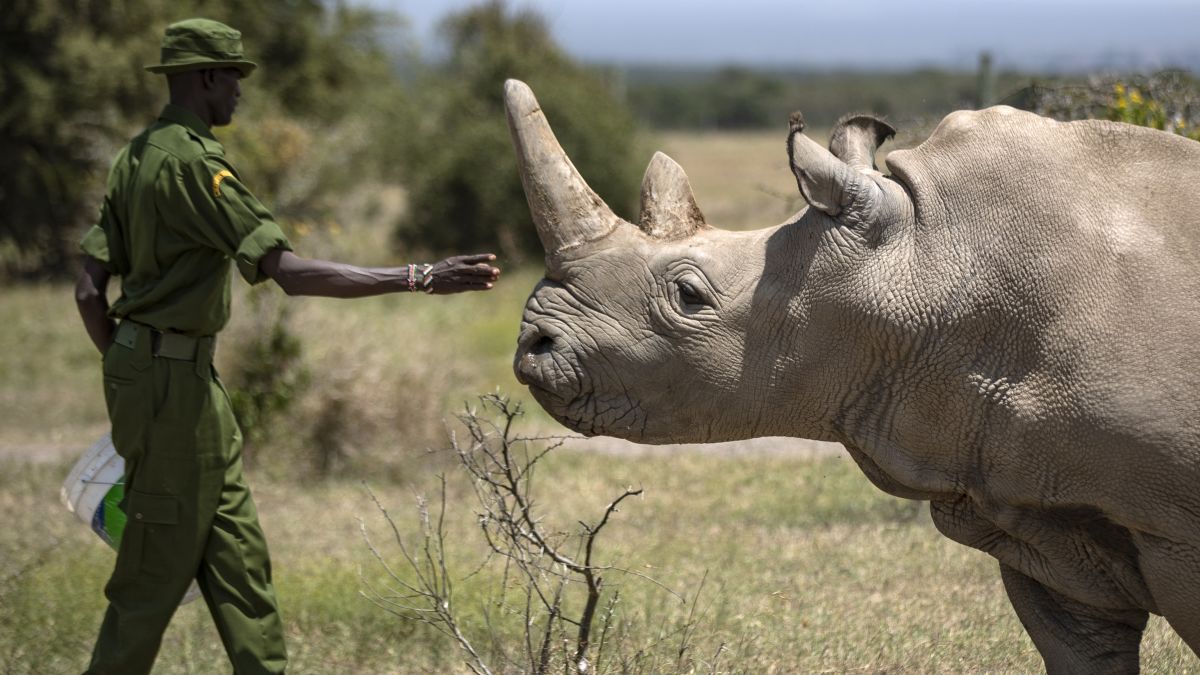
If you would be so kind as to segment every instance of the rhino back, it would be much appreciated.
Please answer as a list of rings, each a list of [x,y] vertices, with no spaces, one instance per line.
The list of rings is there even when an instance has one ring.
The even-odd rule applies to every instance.
[[[971,222],[980,209],[1025,211],[1011,223],[1057,228],[1084,227],[1086,231],[1123,243],[1153,244],[1170,237],[1171,248],[1200,263],[1200,191],[1194,189],[1200,179],[1200,143],[1169,133],[1109,121],[1089,120],[1062,123],[1004,105],[982,110],[963,110],[946,116],[928,140],[911,150],[898,150],[888,156],[887,166],[910,190],[922,225]]]
[[[994,228],[1006,229],[993,235],[1019,235],[1033,246],[1041,240],[1063,248],[1086,243],[1101,248],[1086,250],[1093,255],[1155,254],[1195,267],[1200,260],[1200,144],[1176,135],[1120,123],[1096,120],[1062,123],[1003,105],[980,111],[960,111],[945,117],[928,140],[915,149],[892,152],[886,161],[890,170],[911,192],[920,228],[969,228],[979,234]]]
[[[993,438],[1000,444],[1038,446],[1021,462],[1027,472],[1053,464],[1074,475],[1087,474],[1085,504],[1132,497],[1113,483],[1159,481],[1169,495],[1178,482],[1200,478],[1200,313],[1200,144],[1171,134],[1105,121],[1061,123],[1006,107],[949,115],[922,146],[890,154],[886,165],[912,196],[916,218],[903,247],[911,272],[944,320],[937,328],[956,342],[963,374],[978,388],[977,414],[1007,428]],[[1153,529],[1154,514],[1143,507],[1124,513],[1130,522]]]
[[[1060,123],[1005,106],[947,116],[927,142],[912,150],[893,152],[886,163],[912,195],[916,217],[909,244],[919,260],[929,260],[933,270],[925,281],[954,288],[954,301],[977,313],[990,304],[1010,321],[1020,321],[1019,313],[1036,314],[1068,332],[1087,333],[1088,339],[1105,337],[1132,350],[1192,358],[1200,368],[1200,208],[1200,143],[1162,132],[1106,121]],[[1052,328],[1045,323],[1024,326],[1036,332]],[[1171,368],[1185,365],[1174,359]]]

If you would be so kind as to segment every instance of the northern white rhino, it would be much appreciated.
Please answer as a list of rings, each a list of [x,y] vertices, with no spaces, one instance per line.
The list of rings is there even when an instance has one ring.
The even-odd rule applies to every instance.
[[[650,443],[707,442],[785,435],[841,442],[875,486],[900,497],[927,500],[940,532],[997,558],[1006,593],[1051,672],[1136,672],[1147,613],[1162,614],[1194,652],[1200,649],[1200,143],[1166,133],[1107,121],[1058,122],[1006,107],[949,114],[921,146],[888,155],[886,176],[874,167],[875,149],[893,130],[868,115],[848,117],[834,129],[829,152],[804,135],[802,119],[794,115],[786,145],[807,208],[777,227],[747,232],[722,231],[706,224],[682,168],[657,153],[645,175],[639,224],[622,221],[591,191],[560,147],[528,86],[509,80],[504,94],[523,184],[545,252],[545,274],[525,306],[515,365],[517,375],[544,408],[571,429]]]

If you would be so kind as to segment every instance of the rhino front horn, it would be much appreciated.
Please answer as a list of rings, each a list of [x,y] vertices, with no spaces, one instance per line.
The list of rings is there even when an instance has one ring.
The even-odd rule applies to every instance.
[[[516,152],[519,171],[533,220],[544,248],[548,264],[572,250],[607,236],[623,223],[585,182],[557,141],[531,89],[521,81],[511,79],[505,82],[505,103],[508,122]]]

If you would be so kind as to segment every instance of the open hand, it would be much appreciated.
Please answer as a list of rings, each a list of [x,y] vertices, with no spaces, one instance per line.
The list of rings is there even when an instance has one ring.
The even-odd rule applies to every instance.
[[[490,264],[496,257],[493,253],[454,256],[435,263],[430,273],[432,277],[426,291],[435,294],[450,294],[468,291],[481,291],[491,289],[500,274],[500,269]]]

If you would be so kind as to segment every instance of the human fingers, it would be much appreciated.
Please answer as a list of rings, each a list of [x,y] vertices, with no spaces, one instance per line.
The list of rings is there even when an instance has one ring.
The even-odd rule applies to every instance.
[[[435,285],[432,291],[433,294],[453,294],[471,291],[483,291],[493,289],[493,282],[481,279],[479,280],[458,280],[439,286]]]
[[[471,254],[456,256],[449,259],[457,264],[471,265],[490,262],[496,260],[496,256],[491,253],[484,253],[480,254]]]
[[[477,276],[484,276],[495,279],[499,274],[501,269],[484,263],[472,265],[461,267],[456,271],[461,274]]]
[[[459,261],[445,269],[439,276],[479,276],[494,279],[499,277],[500,269],[485,262],[471,264]]]

